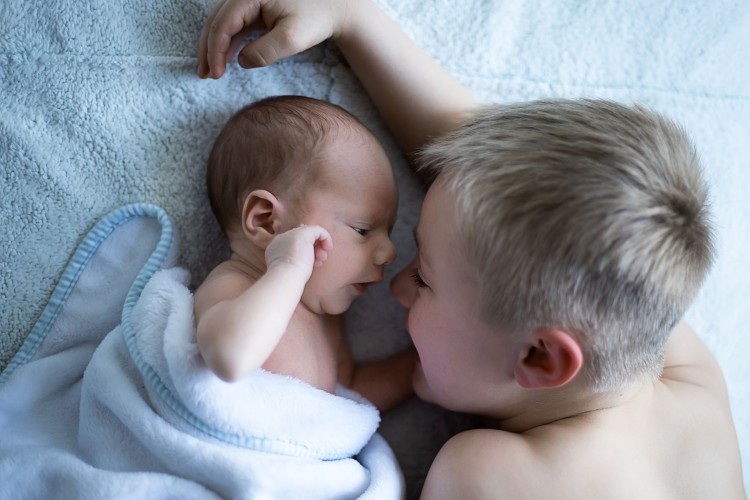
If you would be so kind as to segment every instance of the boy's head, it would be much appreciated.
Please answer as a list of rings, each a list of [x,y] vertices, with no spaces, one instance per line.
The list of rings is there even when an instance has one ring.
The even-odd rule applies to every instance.
[[[324,101],[300,96],[282,96],[261,100],[243,108],[228,121],[215,143],[208,163],[207,184],[212,208],[234,251],[262,253],[275,235],[303,224],[323,226],[332,237],[333,245],[323,266],[316,268],[307,283],[301,302],[316,314],[341,314],[370,284],[383,280],[384,266],[395,259],[395,249],[389,237],[396,218],[398,196],[390,163],[384,151],[372,133],[352,115],[340,107]]]
[[[695,150],[681,129],[657,114],[640,107],[628,107],[611,102],[554,100],[484,108],[457,131],[427,146],[419,158],[423,166],[438,176],[438,184],[449,192],[456,206],[458,239],[478,285],[479,312],[485,325],[510,334],[544,327],[568,331],[582,347],[587,387],[604,392],[660,374],[667,334],[688,307],[709,270],[712,259],[711,231],[707,211],[707,193]]]

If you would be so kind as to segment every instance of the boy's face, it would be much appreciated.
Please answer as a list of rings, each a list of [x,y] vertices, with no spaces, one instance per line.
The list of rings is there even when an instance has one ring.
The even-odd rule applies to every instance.
[[[367,285],[382,281],[385,265],[393,261],[397,253],[389,235],[395,222],[398,200],[398,195],[390,164],[381,146],[368,134],[357,131],[340,131],[324,145],[320,160],[319,180],[309,190],[305,196],[306,210],[300,221],[305,224],[317,224],[328,230],[332,237],[333,247],[328,253],[328,258],[321,267],[315,269],[304,290],[301,302],[316,314],[341,314],[349,308],[354,299],[364,293]]]
[[[419,253],[412,264],[398,274],[391,283],[392,292],[402,305],[408,309],[408,329],[419,355],[413,381],[415,391],[423,399],[453,410],[484,414],[494,413],[488,403],[497,399],[497,389],[512,378],[512,360],[507,359],[512,349],[508,349],[508,341],[479,319],[479,287],[475,272],[469,265],[460,241],[454,196],[439,177],[429,190],[423,205],[419,223],[415,231]]]

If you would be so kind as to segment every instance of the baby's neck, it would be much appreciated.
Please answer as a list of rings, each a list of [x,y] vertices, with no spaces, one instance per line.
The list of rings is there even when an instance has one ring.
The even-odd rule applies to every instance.
[[[265,254],[263,250],[254,246],[246,245],[240,245],[234,244],[230,241],[231,254],[228,260],[236,271],[240,272],[246,275],[254,281],[256,281],[266,272],[267,268],[265,260]]]

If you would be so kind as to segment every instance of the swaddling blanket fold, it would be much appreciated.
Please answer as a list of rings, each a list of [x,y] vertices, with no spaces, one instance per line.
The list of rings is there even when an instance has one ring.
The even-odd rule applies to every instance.
[[[189,478],[229,498],[354,498],[364,495],[387,498],[400,498],[403,488],[401,474],[388,446],[377,436],[369,447],[380,420],[377,410],[360,396],[339,386],[336,394],[329,394],[294,378],[257,370],[236,383],[223,382],[205,367],[195,341],[192,295],[186,286],[190,276],[184,269],[175,268],[158,271],[147,283],[133,307],[124,311],[120,335],[109,335],[92,357],[83,379],[80,424],[80,446],[86,457],[95,466],[120,470],[148,470]],[[364,463],[378,464],[374,471]]]

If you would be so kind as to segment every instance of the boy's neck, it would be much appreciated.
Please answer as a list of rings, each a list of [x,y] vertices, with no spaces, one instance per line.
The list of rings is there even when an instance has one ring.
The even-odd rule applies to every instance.
[[[584,391],[566,391],[562,390],[550,397],[538,397],[532,394],[527,395],[534,401],[519,406],[527,409],[517,414],[498,419],[498,428],[509,432],[524,433],[540,427],[565,421],[574,422],[592,418],[616,409],[639,403],[652,396],[654,388],[653,383],[643,383],[607,393],[595,393]]]

